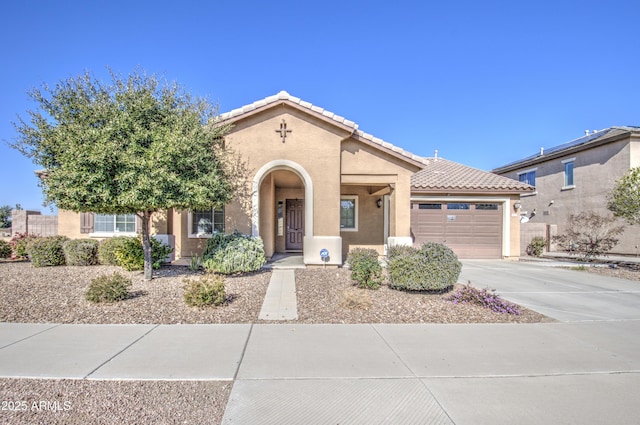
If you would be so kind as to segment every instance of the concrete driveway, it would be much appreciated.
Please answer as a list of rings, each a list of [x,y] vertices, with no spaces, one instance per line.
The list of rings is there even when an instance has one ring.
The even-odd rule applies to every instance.
[[[640,282],[608,277],[586,272],[562,268],[560,262],[519,262],[499,260],[462,260],[463,266],[459,282],[471,284],[479,288],[488,287],[495,290],[504,298],[563,322],[640,320]]]

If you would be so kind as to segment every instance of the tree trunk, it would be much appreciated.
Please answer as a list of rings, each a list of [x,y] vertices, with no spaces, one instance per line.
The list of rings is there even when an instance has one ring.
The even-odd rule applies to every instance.
[[[153,276],[152,249],[151,247],[150,236],[150,225],[149,227],[152,212],[148,211],[144,211],[141,216],[142,224],[142,241],[144,256],[144,280],[151,280]]]

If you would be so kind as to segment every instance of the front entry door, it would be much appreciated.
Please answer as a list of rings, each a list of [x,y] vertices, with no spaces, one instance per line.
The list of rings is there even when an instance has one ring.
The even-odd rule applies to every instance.
[[[304,200],[294,199],[286,199],[286,225],[287,229],[286,238],[286,250],[302,250],[303,246],[304,228]]]

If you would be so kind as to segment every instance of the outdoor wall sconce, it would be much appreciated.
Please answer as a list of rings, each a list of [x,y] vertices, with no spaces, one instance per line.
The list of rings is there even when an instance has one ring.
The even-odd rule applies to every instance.
[[[513,206],[514,210],[517,211],[521,208],[521,203],[519,202],[515,202]]]
[[[379,198],[376,202],[378,208],[381,208],[382,206],[382,202],[383,204],[382,198]]]

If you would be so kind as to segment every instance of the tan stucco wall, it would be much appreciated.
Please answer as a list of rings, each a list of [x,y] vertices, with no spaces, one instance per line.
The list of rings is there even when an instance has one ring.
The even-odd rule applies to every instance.
[[[88,235],[80,233],[80,215],[81,214],[66,210],[58,210],[58,234],[61,235],[66,236],[72,239],[84,238]]]
[[[413,174],[419,170],[419,166],[412,166],[399,159],[384,153],[371,146],[354,140],[348,140],[342,143],[341,159],[342,163],[342,184],[366,184],[393,185],[393,190],[390,195],[390,236],[410,236],[410,181]]]
[[[263,166],[273,161],[284,159],[296,163],[308,173],[314,185],[313,204],[322,206],[322,214],[313,214],[314,235],[323,236],[339,236],[340,141],[350,133],[291,108],[281,106],[272,108],[261,114],[255,115],[235,124],[234,128],[226,138],[227,143],[247,161],[249,168],[255,173]],[[283,118],[291,132],[287,136],[284,144],[278,132]]]
[[[384,212],[383,208],[378,208],[376,202],[382,196],[374,196],[370,195],[370,188],[366,186],[343,185],[341,189],[341,195],[354,195],[358,197],[358,231],[341,231],[342,241],[342,254],[345,259],[350,250],[356,247],[372,248],[378,250],[379,254],[384,254]]]
[[[509,258],[517,258],[521,255],[520,250],[520,216],[519,212],[514,209],[515,203],[520,201],[520,195],[511,195],[509,201],[504,207],[509,209],[508,213],[509,217],[509,238],[510,242],[509,249]]]
[[[569,214],[576,214],[586,210],[593,210],[602,215],[611,215],[606,207],[608,195],[612,189],[615,181],[619,178],[634,164],[640,164],[640,152],[637,142],[630,144],[628,139],[570,154],[509,172],[502,175],[518,180],[518,172],[536,168],[536,194],[521,196],[522,212],[530,216],[535,208],[536,214],[529,222],[536,223],[556,224],[558,233],[564,233]],[[619,243],[611,253],[637,254],[636,245],[640,245],[640,226],[627,226]],[[564,181],[564,169],[562,160],[574,158],[574,189],[563,189]]]
[[[634,138],[631,139],[629,146],[630,152],[630,168],[640,167],[640,137]]]

